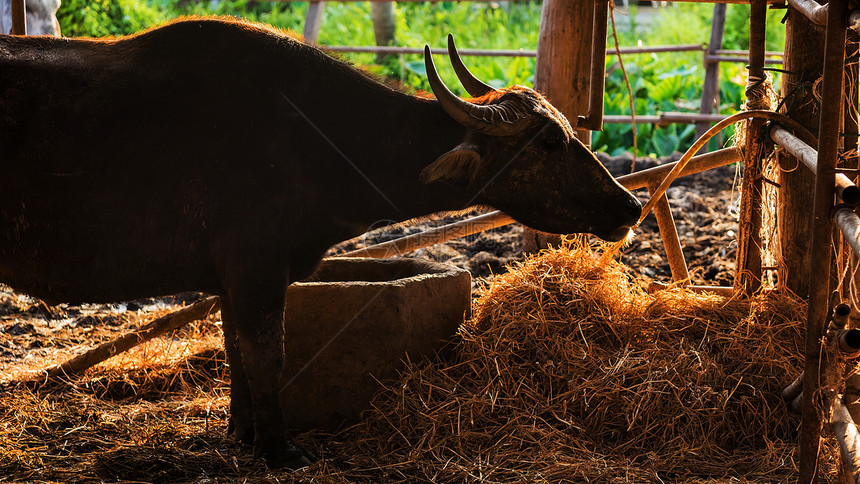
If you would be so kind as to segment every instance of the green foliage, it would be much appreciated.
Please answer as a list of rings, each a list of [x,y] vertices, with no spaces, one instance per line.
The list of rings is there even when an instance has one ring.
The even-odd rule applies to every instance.
[[[697,112],[700,104],[705,71],[702,52],[630,55],[623,58],[633,92],[635,113],[641,115],[673,111]],[[713,5],[697,3],[678,3],[663,10],[648,28],[637,21],[635,8],[629,12],[629,18],[621,17],[617,12],[619,44],[623,46],[642,45],[646,46],[692,44],[706,44],[710,39]],[[695,140],[695,128],[691,125],[654,126],[649,124],[637,124],[639,154],[667,155],[674,151],[685,151]],[[723,62],[719,68],[719,112],[727,115],[737,112],[743,102],[746,70],[744,64]],[[605,114],[630,114],[630,101],[617,58],[609,56],[607,60]],[[722,48],[728,50],[747,50],[749,42],[749,5],[733,5],[727,7],[725,32]],[[613,154],[631,150],[633,143],[633,130],[631,125],[606,124],[603,132],[596,133],[592,140],[594,148]],[[780,23],[782,11],[768,13],[767,34],[767,50],[781,50],[784,40],[784,28]],[[724,132],[723,139],[730,139],[734,130],[729,129]]]
[[[99,37],[124,35],[136,32],[163,21],[165,14],[141,0],[63,0],[57,15],[63,35],[69,37]]]
[[[501,4],[474,2],[395,3],[396,46],[421,47],[426,43],[439,49],[435,61],[443,79],[457,94],[464,94],[444,54],[447,33],[454,32],[459,49],[536,49],[541,9],[539,2]],[[238,16],[298,32],[302,30],[309,3],[241,0],[64,0],[59,16],[65,35],[100,36],[130,33],[171,18],[190,15],[219,15]],[[699,52],[627,55],[623,60],[629,76],[636,114],[642,115],[673,111],[697,112],[704,80],[703,54]],[[619,43],[623,46],[645,45],[704,44],[709,40],[713,4],[679,2],[664,10],[647,26],[638,19],[635,6],[625,13],[617,9]],[[328,2],[325,7],[319,41],[322,45],[375,45],[370,2]],[[515,84],[532,85],[536,59],[523,57],[470,57],[465,59],[471,71],[490,84],[499,87]],[[406,88],[428,90],[422,55],[389,56],[379,65],[374,54],[345,54],[342,58],[365,67],[372,73],[400,81]],[[685,150],[694,140],[694,128],[690,125],[655,126],[638,124],[638,152],[662,155]],[[745,68],[742,64],[720,63],[720,112],[727,114],[737,111],[743,101]],[[630,100],[617,57],[611,56],[607,59],[605,114],[630,114]],[[748,49],[749,6],[728,4],[723,49]],[[593,138],[594,147],[614,154],[633,149],[633,130],[631,125],[609,124]],[[780,10],[768,14],[767,46],[768,50],[781,50],[784,36]]]

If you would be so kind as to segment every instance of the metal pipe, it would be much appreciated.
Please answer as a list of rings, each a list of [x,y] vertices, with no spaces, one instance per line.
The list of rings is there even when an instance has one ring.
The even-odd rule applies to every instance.
[[[860,258],[860,218],[851,207],[839,207],[834,213],[834,219],[838,227],[844,235],[846,241],[853,250],[856,256]]]
[[[851,475],[851,482],[860,483],[860,434],[842,398],[837,396],[833,400],[831,410],[831,424],[833,432],[840,446],[843,464]]]
[[[499,211],[494,211],[485,214],[415,234],[341,254],[338,256],[355,257],[386,258],[400,255],[426,247],[512,223],[514,219]],[[742,156],[738,148],[732,147],[693,157],[679,176],[684,176],[740,161]],[[677,163],[675,162],[617,178],[618,182],[628,189],[633,190],[646,187],[652,184],[661,182]]]
[[[848,23],[848,27],[854,31],[860,34],[860,10],[855,10],[850,13]]]
[[[587,115],[579,118],[576,129],[602,130],[604,106],[605,74],[607,39],[607,14],[609,6],[609,0],[595,0],[593,19],[593,26],[591,60],[590,83],[589,87],[590,93]]]
[[[833,310],[833,314],[831,320],[836,327],[841,329],[846,327],[848,320],[850,314],[852,309],[850,305],[845,303],[840,303],[835,306]]]
[[[681,172],[679,176],[686,176],[733,163],[740,162],[743,158],[741,151],[735,147],[731,147],[693,157]],[[629,190],[644,188],[656,182],[660,182],[676,167],[677,161],[660,166],[621,176],[616,179]]]
[[[26,22],[26,13],[25,0],[11,0],[11,17],[12,21],[11,32],[12,35],[27,35]]]
[[[797,397],[801,395],[803,388],[803,384],[804,374],[803,372],[790,384],[782,391],[781,395],[785,402],[789,403],[796,399]]]
[[[804,142],[800,139],[779,126],[773,126],[770,131],[770,138],[796,158],[803,162],[804,165],[814,173],[816,172],[818,163],[818,154],[816,150]],[[860,203],[860,189],[845,175],[838,172],[835,176],[836,189],[836,193],[842,201],[848,204],[853,205]]]
[[[788,0],[789,5],[790,5],[808,18],[814,23],[818,25],[827,25],[828,6],[819,4],[812,0]]]
[[[809,295],[805,344],[804,389],[802,396],[802,421],[799,439],[799,483],[804,484],[815,482],[818,472],[818,459],[822,426],[822,414],[818,398],[820,382],[824,381],[828,365],[823,361],[820,342],[824,329],[829,310],[831,263],[831,248],[830,240],[832,227],[831,214],[835,192],[835,170],[836,166],[842,103],[848,0],[832,0],[828,3],[821,90],[822,94],[818,130],[819,135],[817,165],[813,203],[812,236],[810,243],[809,282]],[[790,0],[793,5],[801,0]]]
[[[846,355],[854,355],[860,352],[860,330],[856,329],[849,329],[845,330],[837,330],[832,332],[831,339],[838,350]]]
[[[678,235],[674,219],[672,215],[667,196],[664,192],[660,197],[659,201],[654,205],[654,215],[657,221],[660,234],[664,247],[674,282],[679,283],[689,282],[689,275],[688,270]],[[648,188],[649,192],[653,195],[658,189],[660,181],[655,181]]]

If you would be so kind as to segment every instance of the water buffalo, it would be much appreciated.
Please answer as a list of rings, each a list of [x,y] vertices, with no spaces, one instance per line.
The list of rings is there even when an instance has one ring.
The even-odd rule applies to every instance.
[[[309,276],[331,244],[357,235],[376,221],[407,218],[480,204],[497,208],[536,230],[559,233],[589,232],[613,241],[623,236],[640,215],[640,205],[574,136],[568,121],[537,92],[521,86],[497,91],[471,76],[451,49],[451,58],[465,87],[476,97],[466,101],[452,94],[438,77],[428,50],[425,55],[429,80],[437,99],[413,96],[391,89],[320,51],[270,27],[235,20],[202,18],[179,21],[130,37],[103,40],[0,37],[0,282],[49,302],[110,302],[196,290],[221,296],[225,346],[232,374],[230,431],[264,457],[270,466],[300,466],[309,460],[291,441],[278,400],[282,361],[284,298],[289,283]]]

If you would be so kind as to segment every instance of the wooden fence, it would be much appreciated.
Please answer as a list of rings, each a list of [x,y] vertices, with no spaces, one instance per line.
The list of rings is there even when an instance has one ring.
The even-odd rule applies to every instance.
[[[618,49],[606,49],[606,55],[632,55],[679,52],[702,52],[704,69],[711,74],[706,75],[701,107],[698,113],[684,113],[672,112],[657,114],[644,114],[635,116],[636,122],[662,125],[676,123],[697,124],[697,135],[703,133],[710,124],[726,117],[713,113],[718,97],[718,77],[714,68],[708,68],[723,62],[734,62],[749,63],[746,51],[726,50],[703,43],[695,44],[641,47],[622,47]],[[323,45],[326,50],[342,53],[364,53],[400,55],[423,55],[423,47],[378,46]],[[303,31],[304,39],[315,42],[318,38],[325,1],[310,2]],[[461,49],[459,54],[466,56],[509,57],[537,57],[537,51],[524,49]],[[725,9],[716,8],[710,43],[722,43]],[[630,115],[610,115],[602,117],[602,123],[628,124],[634,122],[634,117]],[[767,52],[765,63],[769,65],[781,64],[782,52]],[[427,0],[400,0],[400,3],[417,3]],[[486,2],[486,0],[456,0],[460,2]],[[363,0],[333,0],[337,2],[357,2]],[[375,3],[383,3],[388,0],[368,0]],[[445,52],[444,48],[432,48],[433,51]],[[600,125],[591,125],[591,129],[599,129]],[[731,1],[726,3],[747,3]]]

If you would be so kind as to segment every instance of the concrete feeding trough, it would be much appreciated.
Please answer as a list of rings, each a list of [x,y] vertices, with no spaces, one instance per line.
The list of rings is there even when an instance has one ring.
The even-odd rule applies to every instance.
[[[358,258],[333,258],[324,260],[317,272],[308,280],[291,284],[287,293],[284,378],[281,396],[289,428],[300,431],[316,428],[332,430],[357,420],[361,411],[368,409],[371,397],[379,388],[378,380],[395,379],[407,355],[412,362],[426,356],[431,357],[449,341],[470,311],[471,276],[469,272],[449,265],[409,258],[383,260]]]

